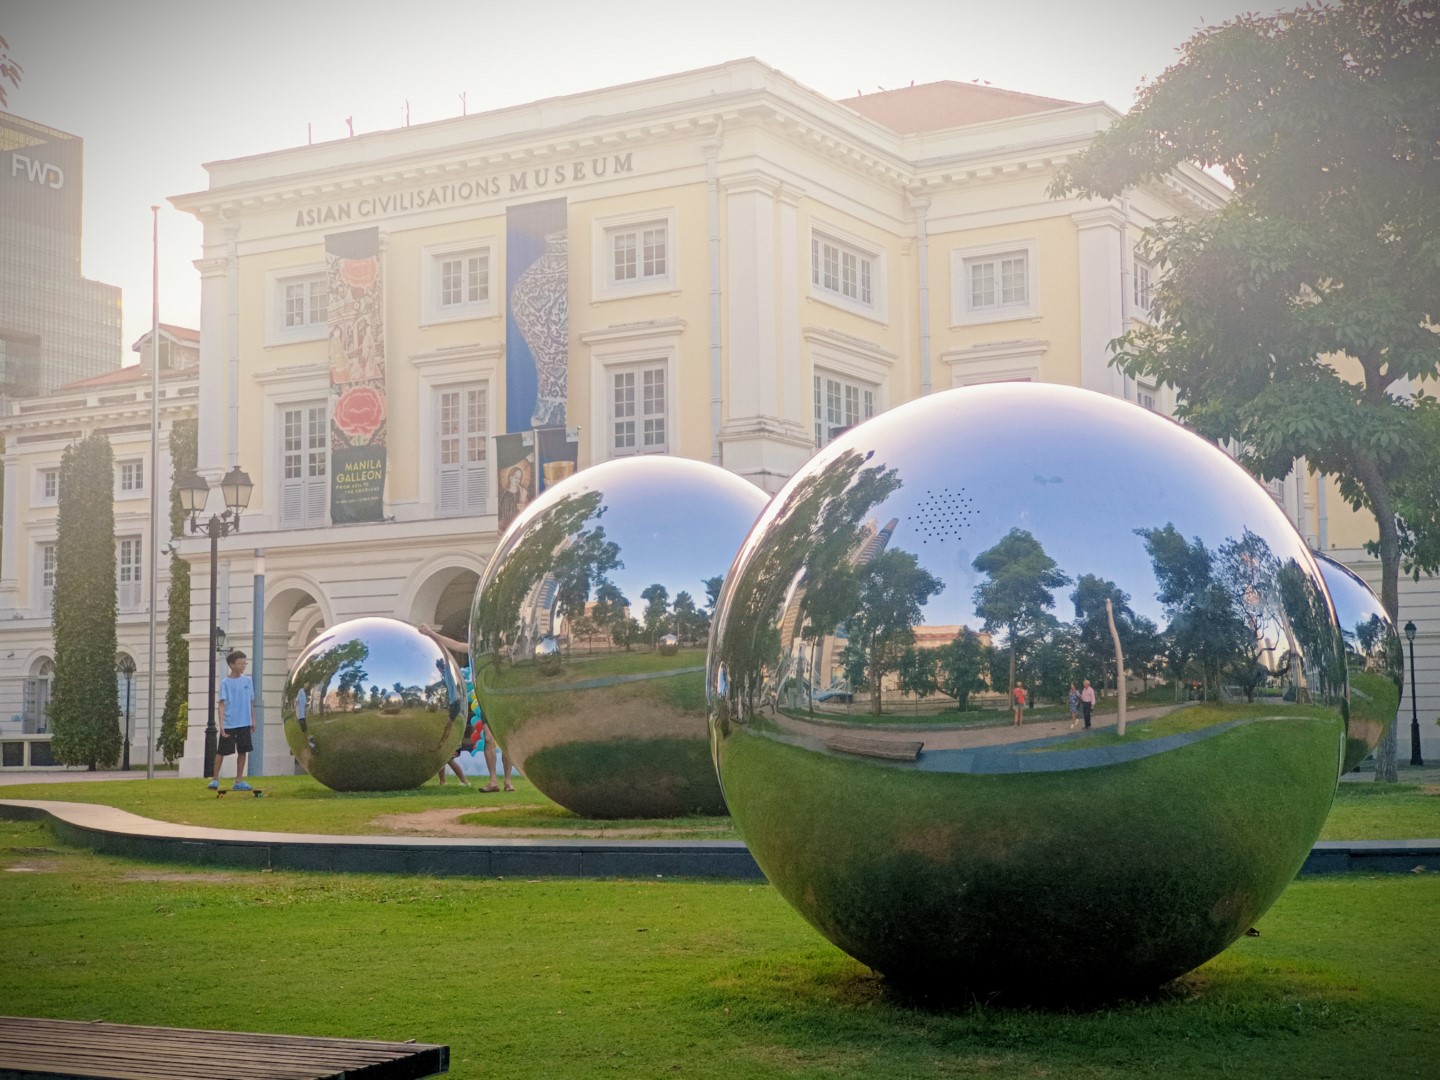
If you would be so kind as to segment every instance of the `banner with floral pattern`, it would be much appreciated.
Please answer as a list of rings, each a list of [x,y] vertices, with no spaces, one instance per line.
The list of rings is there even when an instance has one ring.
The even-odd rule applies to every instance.
[[[328,353],[330,372],[331,452],[331,520],[336,524],[383,520],[387,437],[383,297],[383,281],[377,227],[326,236]]]

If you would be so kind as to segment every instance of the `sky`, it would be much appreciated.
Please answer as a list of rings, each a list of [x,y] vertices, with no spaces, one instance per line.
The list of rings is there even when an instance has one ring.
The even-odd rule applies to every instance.
[[[9,92],[8,112],[75,134],[85,140],[83,273],[123,289],[123,355],[151,325],[151,205],[160,205],[160,320],[199,328],[200,225],[166,199],[208,187],[204,163],[345,137],[350,116],[357,134],[395,128],[410,123],[438,120],[472,113],[659,76],[753,56],[831,98],[940,80],[987,80],[995,87],[1127,110],[1142,80],[1156,77],[1176,60],[1178,47],[1201,26],[1219,24],[1246,10],[1279,10],[1254,0],[1008,0],[1004,3],[963,0],[727,0],[721,3],[686,0],[461,0],[352,0],[323,3],[259,0],[221,5],[200,0],[0,0],[0,32],[24,70],[22,84]]]

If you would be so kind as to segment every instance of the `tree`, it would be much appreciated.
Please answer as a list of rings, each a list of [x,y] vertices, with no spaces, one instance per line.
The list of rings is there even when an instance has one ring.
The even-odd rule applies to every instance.
[[[983,691],[986,687],[991,649],[984,645],[977,634],[962,629],[955,639],[943,649],[937,673],[938,689],[956,699],[960,711],[968,710],[968,698],[971,693]]]
[[[611,641],[617,646],[622,647],[627,651],[631,651],[634,644],[644,639],[644,631],[640,623],[632,617],[622,615],[611,623]]]
[[[1302,456],[1313,470],[1335,477],[1343,499],[1376,519],[1383,607],[1399,623],[1398,574],[1440,571],[1440,406],[1422,388],[1440,374],[1440,173],[1435,104],[1440,98],[1440,16],[1431,0],[1342,0],[1266,18],[1249,15],[1199,33],[1182,47],[1182,60],[1141,92],[1135,108],[1057,177],[1051,193],[1111,197],[1188,161],[1221,168],[1234,184],[1234,196],[1221,211],[1195,220],[1166,222],[1144,238],[1142,255],[1166,270],[1155,293],[1151,325],[1133,330],[1116,343],[1116,363],[1176,387],[1180,419],[1211,438],[1237,440],[1245,464],[1263,478],[1282,478]],[[1377,778],[1393,778],[1393,740],[1377,749]]]
[[[902,650],[897,666],[898,685],[901,691],[921,699],[927,697],[938,689],[938,670],[943,648],[917,648],[912,645]]]
[[[18,88],[23,74],[23,67],[10,56],[8,42],[0,36],[0,109],[8,106],[8,98],[5,83],[9,83],[11,88]]]
[[[1033,633],[1054,603],[1052,590],[1070,584],[1070,579],[1045,552],[1041,544],[1030,532],[1016,527],[991,548],[977,556],[973,563],[975,569],[990,577],[974,589],[975,611],[984,621],[984,629],[991,632],[1003,630],[1006,634],[1009,657],[1008,689],[1014,690],[1017,651]]]
[[[167,764],[173,764],[183,754],[188,728],[189,648],[187,637],[190,627],[190,567],[187,561],[172,553],[170,560],[170,581],[168,586],[166,636],[167,674],[166,694],[157,746]],[[173,468],[169,514],[171,536],[183,534],[186,518],[175,481],[195,470],[197,451],[197,421],[193,419],[175,421],[170,431],[169,444]]]
[[[1087,674],[1097,670],[1100,674],[1099,684],[1103,687],[1108,679],[1118,680],[1124,674],[1116,672],[1115,648],[1110,632],[1105,600],[1110,599],[1117,628],[1120,633],[1126,656],[1129,657],[1134,613],[1130,606],[1130,596],[1114,582],[1086,573],[1079,577],[1071,597],[1076,616],[1076,658],[1083,666]]]
[[[114,513],[114,465],[110,445],[104,435],[97,432],[67,447],[61,459],[56,550],[56,574],[53,610],[55,649],[55,680],[51,709],[54,757],[65,765],[113,765],[121,751],[120,711],[115,670],[117,612]]]
[[[590,618],[602,635],[609,635],[616,644],[623,643],[614,639],[613,628],[625,618],[630,602],[613,582],[607,580],[601,583],[596,592],[596,599],[590,611]]]
[[[1081,644],[1075,627],[1062,623],[1051,617],[1043,633],[1033,644],[1026,668],[1032,700],[1042,697],[1052,701],[1065,701],[1070,684],[1077,680],[1077,658],[1081,650]],[[1113,661],[1113,645],[1110,655]]]
[[[691,594],[684,589],[676,593],[672,606],[676,637],[683,643],[690,643],[700,639],[708,629],[709,620],[706,615],[698,610]]]
[[[923,608],[932,597],[944,589],[945,583],[921,568],[915,554],[897,549],[890,549],[879,554],[868,563],[856,569],[859,585],[855,609],[846,621],[848,640],[847,651],[854,650],[856,664],[863,665],[865,683],[871,691],[873,713],[881,713],[881,686],[884,675],[897,669],[904,651],[914,643],[913,627],[923,621]]]
[[[643,614],[644,622],[644,632],[653,647],[661,634],[665,632],[665,625],[669,615],[669,592],[661,583],[653,583],[641,592],[641,599],[646,601],[646,607]]]

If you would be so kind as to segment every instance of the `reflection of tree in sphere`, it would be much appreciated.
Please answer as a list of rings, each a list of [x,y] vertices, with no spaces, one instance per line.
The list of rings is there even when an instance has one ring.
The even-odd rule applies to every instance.
[[[1096,393],[1048,385],[994,385],[931,395],[854,428],[812,459],[765,508],[731,569],[717,607],[707,678],[713,753],[732,815],[766,876],[797,910],[840,948],[892,978],[911,984],[1069,998],[1142,989],[1182,974],[1223,949],[1266,911],[1302,864],[1330,808],[1346,729],[1344,652],[1312,554],[1268,494],[1218,449],[1149,411]],[[1070,720],[1069,691],[1087,681],[1102,693],[1089,730]],[[1029,700],[1012,711],[1012,689],[1023,684]],[[1123,684],[1128,701],[1122,727],[1116,700]]]
[[[621,459],[588,468],[555,484],[526,508],[503,537],[481,578],[472,610],[470,636],[476,697],[500,746],[539,791],[576,813],[593,817],[656,817],[725,812],[706,737],[703,677],[711,598],[766,498],[762,491],[733,474],[708,464],[658,455]]]
[[[1344,771],[1354,768],[1374,751],[1387,727],[1393,724],[1404,695],[1404,658],[1400,634],[1376,594],[1356,574],[1329,556],[1316,552],[1317,563],[1332,600],[1343,637],[1350,689],[1350,713]]]
[[[385,618],[363,618],[325,629],[298,656],[286,684],[281,707],[287,744],[298,761],[318,781],[335,790],[403,790],[417,787],[441,768],[459,744],[464,729],[450,703],[459,701],[460,673],[449,653],[408,624]]]

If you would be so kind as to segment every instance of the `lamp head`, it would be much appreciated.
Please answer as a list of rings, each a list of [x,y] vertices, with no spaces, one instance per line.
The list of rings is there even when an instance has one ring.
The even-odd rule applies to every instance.
[[[1408,641],[1413,644],[1417,631],[1416,626],[1413,621],[1407,621],[1403,628],[1404,633]]]
[[[221,481],[221,486],[227,508],[234,512],[237,519],[248,506],[253,489],[253,484],[247,473],[237,466],[229,470]]]

